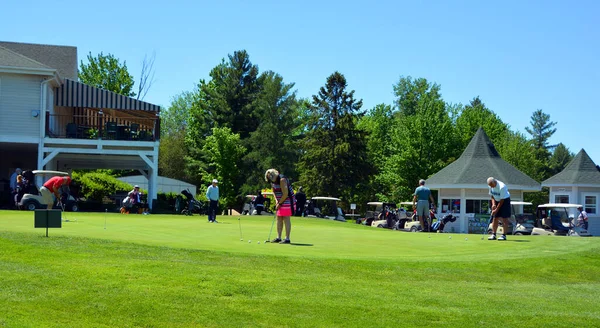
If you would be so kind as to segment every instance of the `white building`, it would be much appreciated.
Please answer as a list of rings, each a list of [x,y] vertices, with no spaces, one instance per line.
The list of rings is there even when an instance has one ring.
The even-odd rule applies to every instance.
[[[570,203],[583,205],[584,209],[588,214],[589,221],[588,231],[595,236],[600,235],[600,216],[598,207],[600,204],[600,173],[595,164],[583,148],[561,172],[542,182],[542,186],[550,188],[549,198],[549,202],[558,203]],[[572,214],[577,215],[577,213]]]
[[[161,107],[78,82],[77,48],[73,47],[5,42],[0,42],[0,155],[0,180],[7,180],[16,168],[33,170],[42,169],[67,171],[73,169],[138,169],[148,181],[149,205],[156,197],[160,120],[158,115]]]

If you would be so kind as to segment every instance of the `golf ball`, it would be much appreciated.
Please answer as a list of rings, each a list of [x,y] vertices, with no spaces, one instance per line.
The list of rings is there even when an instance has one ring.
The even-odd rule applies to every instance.
[[[251,240],[249,240],[248,243],[251,243]]]
[[[469,240],[467,239],[469,238],[465,238],[465,241]]]
[[[260,244],[260,241],[256,242],[259,244]]]
[[[428,236],[428,238],[431,238],[431,236]]]
[[[240,239],[240,241],[243,241],[243,239]]]
[[[449,239],[452,239],[452,236],[449,236]]]

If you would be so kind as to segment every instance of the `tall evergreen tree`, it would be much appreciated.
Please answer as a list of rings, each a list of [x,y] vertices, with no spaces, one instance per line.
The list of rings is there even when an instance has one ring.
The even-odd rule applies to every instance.
[[[568,164],[572,160],[574,156],[569,150],[563,143],[559,143],[555,148],[550,159],[550,163],[551,175],[554,175],[561,172]]]
[[[550,167],[549,161],[551,154],[551,150],[557,146],[555,145],[549,145],[549,140],[556,131],[555,122],[550,121],[550,115],[545,113],[540,108],[532,114],[530,122],[531,126],[525,128],[532,138],[531,141],[535,150],[536,158],[543,164],[538,173],[542,181],[550,177],[552,173],[552,169]]]
[[[264,172],[270,168],[275,168],[289,177],[296,178],[295,168],[299,153],[293,134],[298,126],[299,109],[300,105],[293,90],[294,84],[286,84],[281,76],[271,71],[267,71],[260,76],[261,92],[256,101],[256,109],[254,113],[259,123],[257,129],[250,133],[247,143],[249,151],[245,157],[246,167],[250,168],[247,173],[246,182],[243,188],[243,192],[253,192],[265,185],[264,178]]]
[[[303,154],[299,162],[300,180],[310,194],[328,196],[340,196],[346,201],[353,201],[360,190],[364,189],[371,173],[371,166],[368,161],[365,132],[357,128],[357,119],[365,113],[361,111],[362,100],[356,101],[354,97],[354,91],[346,92],[347,84],[345,77],[340,72],[335,72],[327,78],[325,86],[320,88],[319,94],[313,96],[310,111],[308,129],[302,143]]]

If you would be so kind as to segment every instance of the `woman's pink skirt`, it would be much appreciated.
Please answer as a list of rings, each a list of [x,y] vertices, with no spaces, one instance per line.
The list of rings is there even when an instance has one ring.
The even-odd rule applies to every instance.
[[[281,207],[277,210],[276,215],[280,217],[287,217],[292,216],[292,212],[291,207],[287,206],[283,206],[285,207]]]

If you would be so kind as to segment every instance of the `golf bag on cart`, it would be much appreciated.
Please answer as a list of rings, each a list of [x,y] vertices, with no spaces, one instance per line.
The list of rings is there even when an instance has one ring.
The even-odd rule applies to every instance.
[[[198,200],[193,196],[189,190],[182,190],[181,194],[186,198],[187,206],[182,206],[181,211],[180,213],[186,215],[193,215],[193,213],[204,214],[208,213],[203,203]]]
[[[438,220],[431,225],[432,229],[431,231],[434,232],[444,232],[444,228],[447,223],[450,222],[454,222],[456,221],[456,217],[451,214],[447,214],[440,220]]]

